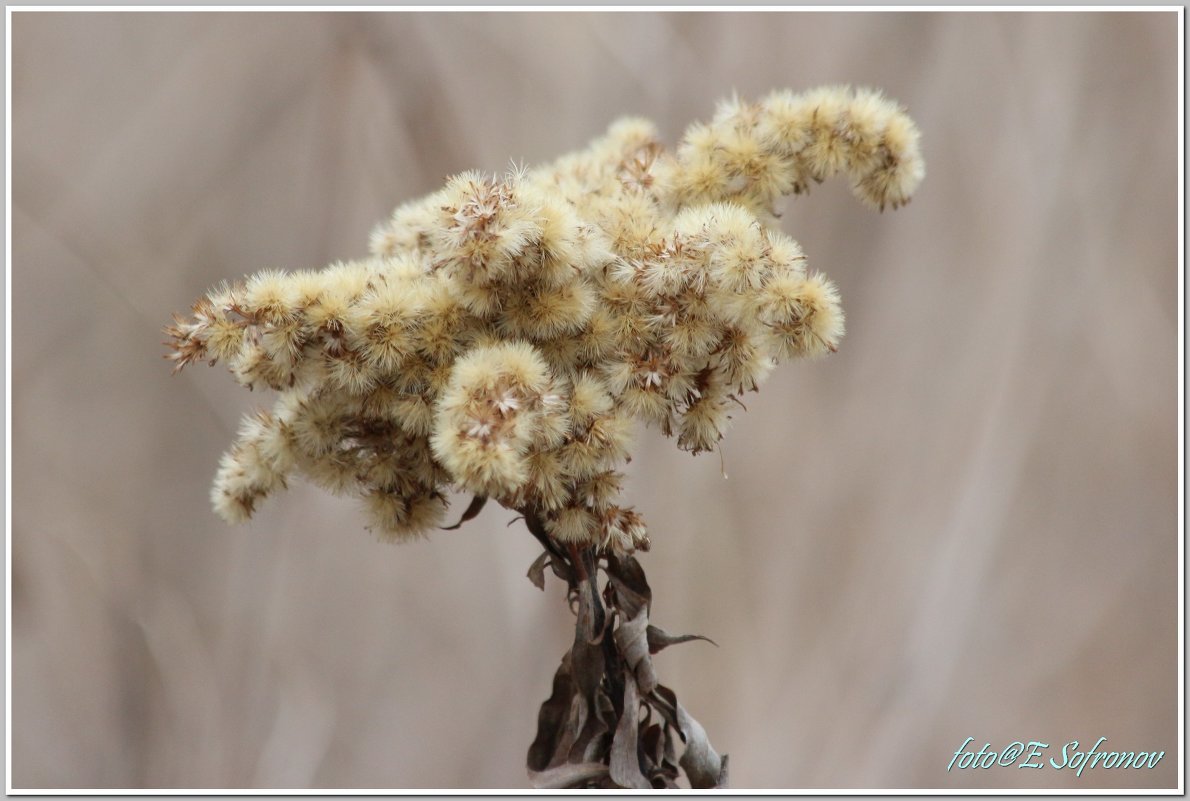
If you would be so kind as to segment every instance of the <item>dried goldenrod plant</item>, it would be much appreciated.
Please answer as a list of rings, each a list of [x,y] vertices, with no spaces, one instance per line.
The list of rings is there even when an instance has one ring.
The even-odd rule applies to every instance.
[[[800,94],[778,90],[758,102],[724,101],[710,123],[692,125],[675,151],[665,150],[651,122],[623,118],[587,148],[541,167],[494,176],[470,172],[453,177],[435,194],[399,207],[371,236],[371,256],[312,272],[266,271],[210,291],[166,329],[176,370],[196,361],[224,362],[241,385],[276,390],[274,408],[246,416],[234,445],[222,458],[210,496],[216,512],[232,523],[248,519],[261,501],[299,474],[331,491],[363,499],[372,530],[385,539],[404,540],[442,526],[450,490],[474,496],[459,523],[475,516],[488,499],[519,513],[546,550],[529,573],[542,586],[546,566],[565,581],[577,618],[575,643],[562,662],[528,757],[530,773],[537,786],[673,787],[682,771],[694,787],[722,786],[727,767],[670,691],[657,683],[648,655],[677,640],[648,623],[651,594],[633,552],[649,548],[645,522],[619,499],[634,421],[643,420],[693,453],[716,448],[743,393],[757,390],[778,361],[834,353],[845,328],[834,284],[810,268],[798,243],[775,227],[775,200],[842,172],[862,202],[879,209],[906,204],[924,175],[917,128],[898,105],[874,91],[826,88]]]

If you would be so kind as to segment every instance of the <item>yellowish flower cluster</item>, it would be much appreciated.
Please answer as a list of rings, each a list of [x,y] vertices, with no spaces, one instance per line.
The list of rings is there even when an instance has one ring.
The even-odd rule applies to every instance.
[[[209,292],[167,330],[177,369],[199,360],[223,361],[241,384],[279,391],[274,409],[247,417],[231,450],[223,458],[211,493],[214,509],[230,522],[249,518],[260,500],[298,473],[333,491],[362,497],[376,530],[399,540],[441,525],[448,488],[473,493],[535,517],[556,542],[628,552],[648,545],[642,518],[618,502],[633,420],[644,419],[693,453],[712,449],[723,435],[734,400],[759,386],[778,360],[832,353],[843,333],[843,315],[834,285],[808,268],[798,243],[772,226],[774,200],[842,172],[858,197],[877,208],[906,204],[924,174],[916,127],[897,105],[875,92],[832,87],[803,94],[777,92],[756,103],[724,102],[710,123],[693,125],[674,153],[665,151],[651,122],[622,119],[586,149],[539,168],[496,177],[464,172],[431,196],[400,207],[372,236],[370,257],[314,272],[265,272]]]

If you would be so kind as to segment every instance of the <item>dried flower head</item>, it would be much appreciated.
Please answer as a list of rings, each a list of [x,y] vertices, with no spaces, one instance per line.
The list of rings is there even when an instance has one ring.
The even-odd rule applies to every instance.
[[[829,279],[810,271],[798,243],[774,228],[774,200],[843,172],[857,197],[878,209],[906,204],[924,174],[916,127],[898,106],[875,91],[826,88],[802,94],[778,91],[758,102],[725,101],[709,123],[692,125],[674,152],[665,151],[651,122],[623,119],[585,149],[538,168],[495,177],[469,172],[450,179],[441,191],[398,208],[371,236],[371,257],[310,272],[267,271],[209,292],[167,329],[176,370],[196,361],[224,362],[242,385],[267,386],[280,393],[273,410],[248,416],[220,465],[211,494],[215,511],[233,523],[249,518],[259,502],[298,473],[331,490],[363,498],[375,530],[399,540],[442,524],[448,489],[464,491],[534,515],[554,540],[626,553],[648,545],[644,522],[618,501],[633,419],[644,419],[692,453],[716,448],[740,394],[758,389],[777,361],[834,353],[845,328],[838,293]]]

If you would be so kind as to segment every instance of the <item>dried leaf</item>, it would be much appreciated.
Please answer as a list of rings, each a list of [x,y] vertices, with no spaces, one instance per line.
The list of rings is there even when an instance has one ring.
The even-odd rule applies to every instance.
[[[686,744],[686,749],[678,763],[690,781],[692,789],[725,788],[727,780],[727,756],[720,757],[711,746],[703,728],[678,702],[676,706],[680,732]]]
[[[532,583],[540,590],[544,591],[545,584],[544,575],[544,569],[550,562],[550,555],[548,551],[545,551],[534,561],[527,572],[527,576]]]
[[[655,689],[651,699],[651,704],[662,716],[669,727],[677,728],[676,695],[670,688],[659,684]]]
[[[593,562],[579,597],[578,628],[586,639],[586,643],[593,644],[601,642],[606,624],[606,617],[598,588]]]
[[[665,727],[665,734],[663,743],[665,752],[662,764],[665,769],[672,772],[675,779],[679,773],[678,763],[676,754],[674,728],[667,724]]]
[[[641,739],[642,750],[646,757],[649,767],[647,774],[655,787],[677,787],[676,782],[680,775],[673,744],[673,729],[667,724],[654,724],[644,729]],[[652,710],[651,704],[647,709]]]
[[[571,668],[575,683],[582,695],[590,701],[594,701],[596,691],[604,675],[605,665],[602,646],[596,642],[592,642],[597,623],[602,627],[604,618],[603,608],[597,597],[593,599],[590,593],[580,592],[578,600],[578,618],[576,622],[575,639],[570,652]],[[602,637],[602,629],[598,628],[598,636]]]
[[[567,717],[566,724],[562,727],[555,751],[548,767],[552,767],[569,762],[571,752],[581,735],[582,730],[585,726],[588,718],[588,703],[582,695],[576,694],[571,699],[570,711]]]
[[[653,787],[640,770],[637,745],[640,699],[635,681],[627,680],[625,684],[622,713],[613,739],[610,757],[610,777],[618,786],[631,789],[649,789]]]
[[[529,749],[527,757],[527,766],[531,772],[545,770],[550,764],[557,749],[557,745],[563,735],[563,728],[570,714],[571,700],[575,693],[575,684],[572,677],[570,656],[568,653],[555,675],[551,695],[539,709],[537,734]]]
[[[717,643],[707,637],[700,635],[670,635],[662,629],[653,625],[649,625],[646,632],[649,654],[655,654],[671,645],[697,640],[706,641],[717,647]]]
[[[570,750],[569,761],[582,762],[606,762],[612,737],[605,719],[597,713],[589,716],[579,737]],[[604,695],[600,692],[599,697],[600,702],[606,701]]]
[[[711,746],[704,729],[681,705],[672,690],[659,684],[652,696],[653,705],[677,730],[687,748],[678,763],[690,780],[692,789],[702,789],[726,787],[727,777],[727,755],[720,757]]]
[[[527,528],[543,547],[547,551],[554,557],[553,564],[555,572],[573,587],[575,582],[571,576],[559,570],[566,561],[565,557],[554,543],[545,529],[544,524],[538,515],[527,509],[522,509],[521,513]]]
[[[616,605],[630,618],[635,617],[641,608],[647,609],[651,603],[652,594],[643,570],[635,559],[630,556],[617,557],[612,554],[608,554],[606,571],[616,594]]]
[[[607,765],[593,763],[563,764],[543,771],[535,771],[530,769],[529,774],[530,782],[535,789],[561,789],[580,788],[589,782],[608,776],[609,769]]]
[[[617,648],[633,675],[641,693],[645,695],[650,694],[657,685],[657,677],[650,658],[650,649],[646,634],[648,623],[647,609],[641,608],[632,619],[621,622],[613,634]]]
[[[658,684],[651,655],[675,643],[707,638],[696,635],[672,635],[648,623],[652,592],[640,566],[634,559],[607,554],[602,563],[590,549],[560,549],[546,538],[546,549],[527,571],[531,582],[543,589],[546,565],[567,583],[569,602],[576,617],[574,642],[555,676],[553,691],[539,712],[537,736],[526,759],[533,786],[551,789],[676,789],[683,771],[693,789],[723,787],[727,780],[727,757],[720,757],[711,746],[701,725],[679,704],[672,690]],[[605,589],[600,594],[597,571],[602,567],[609,577]],[[680,760],[676,758],[678,738],[685,744]]]
[[[476,495],[472,499],[459,521],[455,524],[451,526],[445,527],[441,530],[457,530],[465,523],[477,517],[484,507],[488,499],[484,496]]]
[[[602,644],[605,669],[604,683],[605,699],[612,708],[607,718],[610,722],[610,728],[614,729],[618,716],[615,704],[612,699],[618,700],[623,698],[625,676],[622,669],[623,661],[618,652],[614,636],[605,636]]]
[[[675,728],[666,723],[663,727],[662,747],[664,752],[661,761],[661,770],[676,780],[680,774],[674,741],[679,738]]]
[[[663,725],[653,724],[645,728],[641,736],[641,748],[646,755],[650,763],[659,768],[663,763],[665,756],[663,739],[664,735]]]
[[[552,557],[548,563],[555,576],[567,583],[568,586],[573,585],[574,581],[573,575],[568,565],[561,561],[556,557]]]

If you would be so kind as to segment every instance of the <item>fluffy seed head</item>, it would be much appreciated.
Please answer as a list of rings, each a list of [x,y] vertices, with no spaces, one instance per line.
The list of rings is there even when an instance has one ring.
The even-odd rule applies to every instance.
[[[441,190],[400,207],[370,235],[371,257],[290,274],[272,269],[210,291],[165,329],[175,370],[197,361],[224,362],[242,385],[279,392],[273,411],[249,416],[219,466],[210,499],[218,514],[235,523],[251,516],[261,501],[297,473],[330,491],[359,497],[375,534],[390,541],[414,538],[441,523],[450,490],[480,495],[539,519],[557,542],[626,552],[649,547],[643,519],[619,502],[633,425],[641,420],[693,453],[716,449],[742,394],[759,388],[778,360],[834,353],[845,329],[837,289],[822,275],[809,272],[800,246],[776,227],[775,201],[840,173],[863,202],[880,209],[906,204],[924,175],[919,131],[900,106],[871,89],[827,88],[800,93],[777,91],[755,103],[735,98],[720,104],[710,122],[692,124],[676,148],[667,152],[654,125],[637,117],[619,121],[588,147],[540,167],[495,177],[469,171],[449,179]]]

